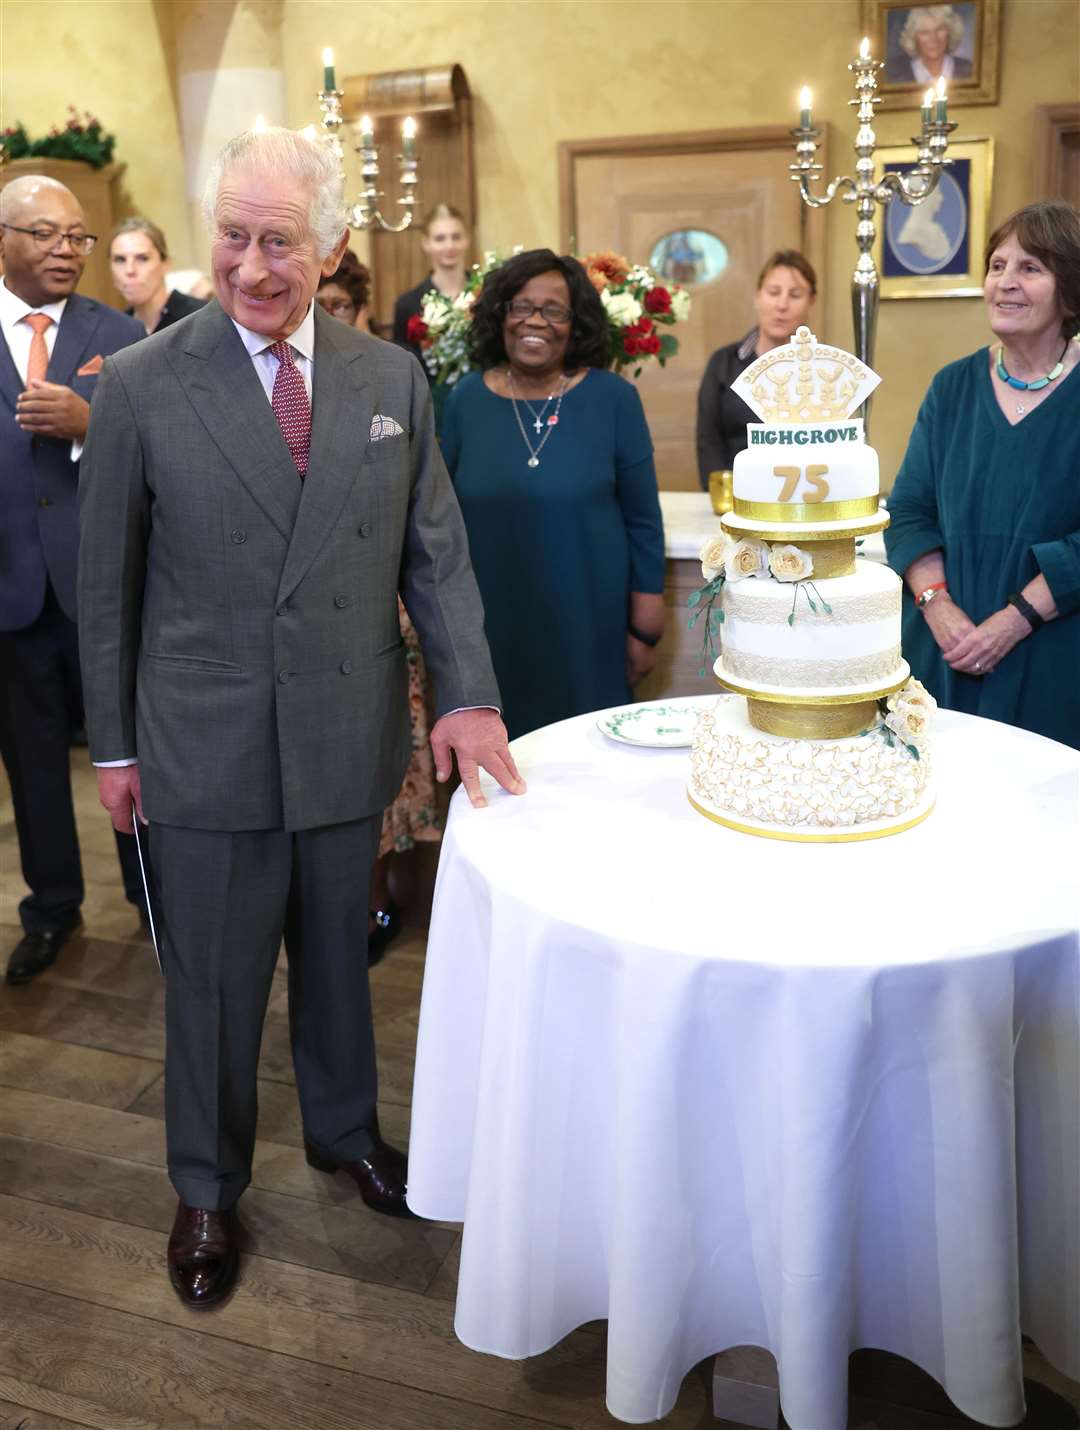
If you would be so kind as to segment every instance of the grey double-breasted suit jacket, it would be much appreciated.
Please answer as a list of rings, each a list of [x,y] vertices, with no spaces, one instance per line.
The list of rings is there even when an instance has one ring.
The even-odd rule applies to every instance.
[[[107,361],[94,398],[81,475],[80,642],[91,756],[97,762],[138,757],[146,816],[152,821],[190,828],[236,830],[313,828],[373,815],[396,796],[410,753],[406,668],[396,604],[399,589],[421,639],[440,714],[457,707],[499,703],[460,511],[436,443],[428,385],[413,356],[315,311],[311,454],[307,478],[300,480],[255,369],[230,318],[213,302],[202,311]]]

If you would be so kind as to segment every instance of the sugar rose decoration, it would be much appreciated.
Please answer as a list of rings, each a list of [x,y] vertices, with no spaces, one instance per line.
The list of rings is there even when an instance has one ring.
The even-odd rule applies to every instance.
[[[725,572],[727,559],[734,543],[726,536],[722,536],[711,539],[704,544],[699,554],[703,579],[708,582]]]
[[[810,554],[791,544],[771,547],[769,555],[769,570],[774,578],[782,582],[793,582],[807,579],[813,572],[813,563]]]
[[[767,577],[769,573],[769,548],[766,543],[755,538],[743,538],[736,543],[726,561],[725,568],[728,581],[735,581],[755,577]]]
[[[925,745],[929,732],[930,724],[937,702],[919,681],[913,678],[900,690],[887,698],[883,722],[903,743],[920,748]]]

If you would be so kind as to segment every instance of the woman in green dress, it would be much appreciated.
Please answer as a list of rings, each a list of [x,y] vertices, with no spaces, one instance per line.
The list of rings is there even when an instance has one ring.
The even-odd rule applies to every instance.
[[[1080,211],[1065,202],[1031,204],[1005,221],[987,242],[984,292],[994,344],[944,368],[933,380],[918,417],[889,502],[891,524],[885,535],[889,562],[905,579],[904,652],[914,672],[945,707],[1009,723],[1080,748],[1080,351],[1074,337],[1080,329]]]
[[[484,604],[486,633],[503,701],[503,717],[512,738],[554,721],[630,701],[632,686],[651,668],[663,629],[664,539],[650,435],[639,395],[631,383],[604,368],[608,357],[608,326],[601,300],[579,262],[544,249],[517,254],[489,275],[475,308],[470,340],[481,371],[471,372],[453,389],[439,437],[468,531],[472,563]]]

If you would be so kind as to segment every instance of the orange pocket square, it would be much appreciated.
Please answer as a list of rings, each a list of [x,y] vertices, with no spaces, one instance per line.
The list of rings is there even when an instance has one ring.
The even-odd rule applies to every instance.
[[[94,376],[100,373],[103,366],[103,358],[100,354],[95,356],[77,370],[77,376],[81,377],[86,376]]]

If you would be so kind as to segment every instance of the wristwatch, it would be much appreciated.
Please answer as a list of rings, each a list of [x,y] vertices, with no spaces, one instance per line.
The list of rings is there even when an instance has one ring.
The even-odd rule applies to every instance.
[[[947,590],[946,582],[932,584],[921,591],[915,598],[916,605],[920,608],[924,610],[939,593]]]

